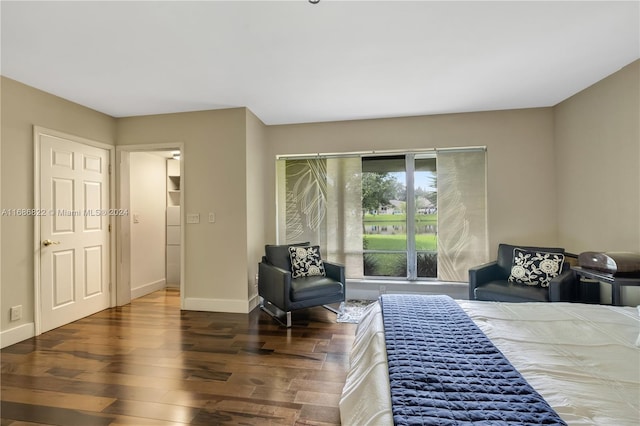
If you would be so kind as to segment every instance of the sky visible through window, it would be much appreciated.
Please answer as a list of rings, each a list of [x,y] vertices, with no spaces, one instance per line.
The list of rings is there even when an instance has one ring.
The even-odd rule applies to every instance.
[[[430,185],[434,183],[435,173],[423,171],[415,173],[414,182],[414,188],[422,188],[423,190],[436,192],[438,190]],[[390,175],[395,177],[401,183],[406,186],[405,172],[391,172]]]

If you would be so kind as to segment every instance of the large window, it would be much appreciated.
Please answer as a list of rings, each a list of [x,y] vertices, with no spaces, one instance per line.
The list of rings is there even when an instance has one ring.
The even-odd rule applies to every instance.
[[[327,258],[345,264],[348,278],[438,279],[445,281],[466,281],[469,267],[487,261],[486,202],[486,170],[484,149],[459,149],[388,155],[317,156],[312,158],[282,158],[277,161],[278,191],[278,235],[280,243],[308,241],[321,246]]]
[[[399,156],[379,156],[362,158],[363,223],[364,227],[363,246],[364,252],[363,259],[365,276],[406,278],[412,280],[420,278],[437,278],[437,187],[436,158],[435,154],[418,155],[408,154]]]

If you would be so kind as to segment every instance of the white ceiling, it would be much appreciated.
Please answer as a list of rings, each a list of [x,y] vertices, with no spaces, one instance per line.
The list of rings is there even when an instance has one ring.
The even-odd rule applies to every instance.
[[[553,106],[640,57],[639,1],[500,2],[354,1],[321,0],[316,6],[304,0],[286,1],[114,2],[19,2],[1,1],[1,67],[2,75],[116,117],[246,106],[267,124],[311,122]]]

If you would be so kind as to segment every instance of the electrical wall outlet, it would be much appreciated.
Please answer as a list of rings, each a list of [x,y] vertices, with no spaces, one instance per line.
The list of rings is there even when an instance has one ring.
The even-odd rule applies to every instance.
[[[379,288],[379,293],[381,294],[385,294],[387,289],[385,285],[380,285]]]
[[[209,223],[215,223],[216,219],[215,217],[215,213],[209,211],[208,218]]]
[[[22,315],[22,305],[16,305],[18,306],[11,307],[10,310],[10,320],[13,321],[17,321],[21,319]]]

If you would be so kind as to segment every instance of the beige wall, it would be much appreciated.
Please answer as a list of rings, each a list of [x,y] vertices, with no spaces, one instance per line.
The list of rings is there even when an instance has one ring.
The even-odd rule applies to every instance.
[[[488,211],[490,252],[494,256],[499,242],[539,245],[553,245],[557,243],[554,148],[553,133],[554,124],[552,108],[531,109],[388,119],[273,126],[267,128],[269,151],[265,159],[266,167],[265,181],[270,183],[267,200],[275,200],[275,155],[282,154],[325,152],[342,152],[376,150],[436,148],[472,146],[487,146],[488,158]],[[267,241],[275,241],[275,207],[272,201],[265,207],[267,220]]]
[[[248,295],[253,308],[257,303],[257,283],[255,279],[258,268],[258,263],[263,255],[266,236],[265,206],[274,205],[276,201],[267,198],[267,192],[270,186],[268,181],[264,179],[266,167],[265,159],[267,146],[266,137],[266,126],[254,114],[247,110],[247,131],[246,144],[247,148],[246,163],[247,186],[246,190],[247,206],[247,249],[248,263],[247,267],[248,273]]]
[[[33,126],[36,125],[112,145],[115,144],[116,120],[108,116],[27,86],[2,76],[0,81],[1,87],[1,184],[1,209],[34,208],[34,153]],[[0,322],[2,331],[24,327],[33,327],[34,319],[34,273],[33,236],[34,224],[33,217],[19,217],[1,216],[2,237]],[[23,315],[21,321],[9,322],[10,306],[23,305]]]
[[[589,251],[629,251],[640,252],[640,60],[636,62],[561,103],[555,107],[555,126],[558,211],[559,241],[576,252]]]
[[[200,224],[185,224],[184,305],[185,309],[237,312],[248,312],[247,284],[249,280],[247,273],[247,250],[246,137],[246,108],[125,118],[118,120],[117,137],[118,145],[130,145],[183,142],[184,146],[182,157],[184,172],[181,181],[184,194],[184,214],[200,213]],[[208,223],[208,212],[215,213],[216,223]]]
[[[560,244],[570,247],[577,253],[585,251],[628,251],[640,253],[640,60],[635,62],[561,103],[555,107],[555,131],[558,184],[558,212],[557,217]],[[640,287],[622,287],[623,303],[627,305],[640,305]],[[600,286],[602,301],[610,300],[610,286],[604,284]]]
[[[167,202],[166,183],[166,158],[159,155],[145,152],[131,152],[130,157],[130,212],[128,218],[130,224],[131,284],[132,299],[164,287],[166,283],[166,209]],[[138,221],[133,220],[137,215]]]

